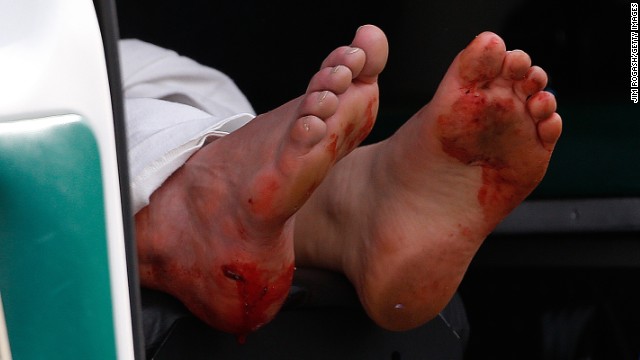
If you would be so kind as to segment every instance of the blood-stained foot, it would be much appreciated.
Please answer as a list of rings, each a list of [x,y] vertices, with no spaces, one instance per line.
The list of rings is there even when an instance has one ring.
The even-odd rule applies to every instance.
[[[456,58],[445,75],[433,99],[402,126],[395,134],[385,141],[356,149],[337,164],[298,214],[296,222],[296,256],[300,265],[323,267],[343,271],[354,284],[365,310],[382,327],[393,330],[405,330],[421,325],[438,314],[456,291],[470,262],[485,238],[505,216],[524,200],[543,178],[562,127],[554,96],[543,90],[547,81],[546,73],[540,67],[532,66],[529,56],[521,51],[506,51],[504,42],[496,34],[485,32],[476,37]]]
[[[240,340],[272,319],[280,308],[288,293],[294,270],[293,231],[294,214],[304,203],[336,162],[359,144],[370,131],[376,115],[378,103],[377,79],[386,62],[388,48],[384,34],[373,25],[359,28],[351,45],[337,48],[323,62],[321,68],[310,81],[305,94],[255,119],[231,134],[208,144],[195,154],[152,195],[149,205],[135,215],[140,275],[143,286],[159,289],[177,297],[198,317],[213,327],[239,336]],[[288,73],[279,68],[285,82]]]

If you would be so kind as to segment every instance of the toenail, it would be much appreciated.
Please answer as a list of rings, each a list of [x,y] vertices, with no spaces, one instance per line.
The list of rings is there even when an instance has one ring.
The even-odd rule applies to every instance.
[[[320,103],[324,101],[326,98],[329,92],[330,91],[326,90],[322,92],[320,96],[319,101]]]
[[[349,54],[353,54],[361,50],[359,49],[361,48],[354,47],[352,47],[348,49],[346,53]]]
[[[310,127],[309,123],[305,120],[303,123],[303,126],[304,130],[308,132],[309,130],[310,132]]]
[[[337,73],[342,65],[338,65],[334,67],[333,67],[331,71],[331,73]]]
[[[400,303],[397,304],[393,307],[398,310],[403,309],[404,307],[404,305]]]

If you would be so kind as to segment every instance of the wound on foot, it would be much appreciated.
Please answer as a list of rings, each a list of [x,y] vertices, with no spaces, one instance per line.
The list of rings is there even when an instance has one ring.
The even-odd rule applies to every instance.
[[[468,166],[480,166],[482,170],[482,186],[478,191],[477,198],[484,211],[486,216],[496,216],[501,217],[509,212],[527,194],[522,192],[519,179],[513,171],[509,158],[514,139],[520,138],[518,126],[520,121],[516,115],[515,102],[510,98],[497,98],[489,100],[484,94],[476,91],[475,86],[464,90],[464,94],[453,104],[451,112],[438,116],[438,123],[439,138],[444,152]]]
[[[294,268],[293,264],[289,266],[274,280],[266,279],[264,273],[255,264],[238,262],[221,266],[221,273],[226,280],[235,282],[240,305],[235,309],[229,309],[233,312],[227,318],[232,319],[231,323],[238,325],[234,333],[238,337],[238,343],[244,343],[247,335],[256,330],[272,319],[274,308],[279,308],[286,297],[293,277]]]

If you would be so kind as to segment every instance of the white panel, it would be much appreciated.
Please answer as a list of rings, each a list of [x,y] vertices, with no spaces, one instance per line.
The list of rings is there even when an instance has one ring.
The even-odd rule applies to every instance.
[[[96,136],[101,157],[109,244],[110,270],[118,359],[133,359],[134,355],[127,271],[118,174],[110,93],[103,47],[99,28],[92,0],[0,0],[0,87],[0,121],[19,118],[32,118],[71,113],[82,115],[88,121]]]

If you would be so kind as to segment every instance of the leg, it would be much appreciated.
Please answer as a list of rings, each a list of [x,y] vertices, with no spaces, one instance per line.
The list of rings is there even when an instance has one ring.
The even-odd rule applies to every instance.
[[[422,324],[438,314],[455,292],[472,258],[485,238],[503,218],[533,190],[545,174],[552,151],[561,131],[561,120],[556,111],[556,100],[550,93],[542,91],[547,80],[544,70],[531,66],[529,55],[521,51],[507,52],[501,38],[491,33],[483,33],[477,37],[456,57],[442,81],[433,99],[387,140],[355,150],[334,167],[327,178],[296,216],[296,257],[299,265],[325,267],[344,272],[353,283],[367,312],[381,326],[394,330],[408,329]]]
[[[364,27],[358,31],[352,45],[338,48],[329,55],[310,82],[306,94],[260,116],[233,133],[209,144],[196,153],[157,190],[152,194],[150,204],[135,215],[141,281],[143,285],[170,293],[179,299],[197,316],[214,327],[242,337],[258,328],[273,318],[287,295],[293,272],[293,216],[323,179],[332,165],[360,143],[370,130],[377,111],[378,90],[376,81],[386,62],[387,46],[383,34],[372,27]]]

